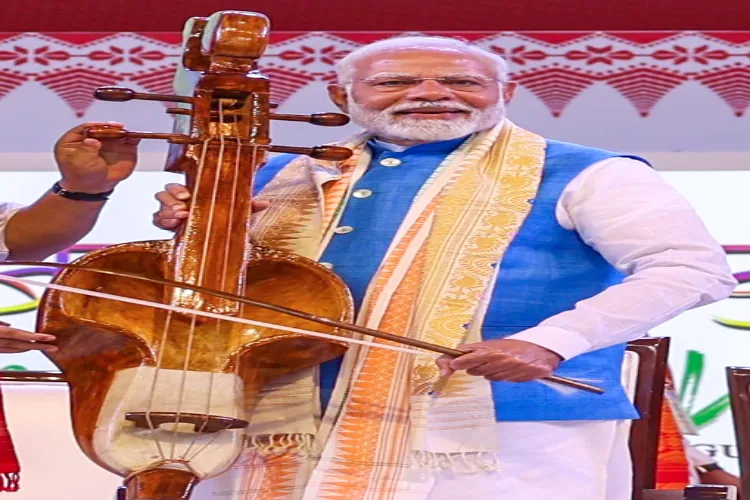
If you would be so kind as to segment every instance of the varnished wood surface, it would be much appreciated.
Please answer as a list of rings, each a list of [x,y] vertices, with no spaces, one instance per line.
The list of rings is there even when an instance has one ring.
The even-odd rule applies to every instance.
[[[204,18],[194,18],[186,29],[184,65],[199,75],[192,96],[160,96],[113,88],[98,90],[99,99],[124,102],[135,99],[181,102],[183,128],[176,128],[173,134],[137,133],[139,137],[168,139],[172,143],[166,170],[184,173],[191,196],[191,216],[173,240],[124,243],[92,252],[75,261],[76,265],[175,280],[289,307],[325,318],[351,323],[354,309],[348,289],[332,271],[300,256],[251,246],[251,182],[258,167],[265,161],[270,142],[269,78],[257,71],[257,62],[268,42],[269,21],[261,14],[231,11]],[[186,500],[198,478],[180,467],[179,460],[171,465],[148,459],[133,470],[120,470],[98,454],[102,411],[118,373],[140,366],[193,373],[234,374],[242,381],[242,418],[208,415],[189,413],[179,422],[193,424],[193,432],[217,434],[242,430],[244,417],[251,415],[258,392],[268,381],[303,370],[339,356],[347,349],[345,343],[232,322],[196,317],[116,301],[49,289],[43,296],[39,310],[37,330],[55,335],[60,350],[48,356],[61,370],[70,388],[73,428],[78,444],[90,459],[109,470],[127,477],[124,493],[127,500]],[[56,284],[326,333],[336,333],[336,328],[218,297],[131,279],[88,272],[83,269],[65,269],[52,281]],[[155,425],[142,411],[132,411],[124,417],[133,425]],[[346,121],[329,115],[307,120],[323,125],[342,124]],[[155,413],[157,427],[170,422],[170,412]],[[100,129],[100,137],[123,132]]]
[[[735,367],[731,366],[726,368],[733,422],[738,452],[738,457],[742,489],[746,495],[750,495],[750,367]]]
[[[188,500],[198,480],[195,476],[187,472],[174,470],[164,469],[160,470],[150,470],[133,476],[125,481],[125,500]]]
[[[630,342],[627,348],[639,355],[638,373],[635,400],[635,405],[640,414],[640,418],[632,422],[630,437],[630,448],[633,465],[633,484],[634,500],[646,500],[641,495],[644,490],[656,488],[656,471],[661,420],[661,410],[663,398],[670,338],[665,337],[642,339]]]

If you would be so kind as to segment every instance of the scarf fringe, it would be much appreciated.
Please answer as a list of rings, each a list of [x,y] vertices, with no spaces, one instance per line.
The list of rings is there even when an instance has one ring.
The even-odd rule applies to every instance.
[[[416,469],[423,469],[447,471],[458,473],[497,472],[500,470],[499,459],[495,453],[487,452],[440,453],[423,451],[412,451],[411,456],[411,468]]]
[[[0,492],[14,492],[20,490],[19,479],[19,473],[2,473],[0,476]]]
[[[289,452],[293,452],[301,457],[309,457],[312,450],[313,436],[309,434],[279,434],[273,435],[258,436],[258,435],[249,436],[247,448],[256,452],[257,455],[262,457],[279,456]]]

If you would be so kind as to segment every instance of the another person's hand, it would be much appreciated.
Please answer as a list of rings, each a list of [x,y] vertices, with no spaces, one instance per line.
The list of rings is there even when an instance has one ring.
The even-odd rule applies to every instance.
[[[53,341],[57,338],[52,335],[28,332],[10,327],[7,323],[0,321],[0,353],[10,353],[12,354],[25,352],[31,350],[40,350],[48,352],[54,352],[58,350],[56,346],[44,343]]]
[[[741,482],[740,478],[722,469],[717,469],[702,473],[699,478],[700,484],[717,485],[728,485],[735,486],[738,492],[737,500],[741,500]]]
[[[539,345],[524,341],[511,339],[497,339],[460,346],[459,350],[471,351],[464,355],[456,358],[448,356],[442,356],[436,360],[444,377],[460,370],[465,370],[469,375],[481,376],[492,381],[526,382],[552,375],[562,360],[561,356]]]
[[[131,175],[137,162],[137,151],[138,139],[113,139],[99,140],[85,137],[84,133],[87,128],[105,125],[110,127],[123,128],[122,124],[111,122],[90,122],[75,127],[67,132],[56,142],[54,150],[55,158],[62,177],[60,184],[63,188],[70,191],[88,193],[101,193],[109,191],[115,187],[118,183]]]
[[[153,214],[153,224],[163,230],[176,230],[188,216],[188,201],[190,197],[190,193],[185,186],[174,183],[170,183],[165,186],[165,190],[160,192],[155,195],[160,204],[159,210]],[[266,209],[270,204],[266,201],[252,201],[252,208],[253,212],[258,212]]]

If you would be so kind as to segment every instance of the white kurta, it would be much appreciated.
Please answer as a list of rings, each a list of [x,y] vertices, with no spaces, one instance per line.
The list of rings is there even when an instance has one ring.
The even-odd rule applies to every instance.
[[[7,259],[9,253],[5,243],[5,229],[8,222],[14,213],[22,207],[16,204],[0,202],[0,261],[3,261]]]

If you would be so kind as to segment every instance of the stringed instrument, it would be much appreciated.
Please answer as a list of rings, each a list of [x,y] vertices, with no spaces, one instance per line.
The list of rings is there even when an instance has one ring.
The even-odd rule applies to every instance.
[[[71,264],[16,262],[7,264],[56,266],[62,271],[47,285],[5,276],[0,279],[47,286],[39,307],[37,331],[56,335],[59,351],[45,354],[63,371],[61,376],[44,373],[1,373],[0,380],[69,383],[73,431],[80,448],[96,464],[125,478],[121,497],[126,500],[188,499],[197,482],[224,473],[242,453],[249,419],[261,388],[270,381],[304,370],[343,355],[349,342],[367,343],[340,335],[347,330],[452,356],[461,356],[461,351],[353,325],[354,310],[350,293],[340,278],[327,268],[301,256],[251,245],[252,189],[255,172],[265,163],[269,152],[290,152],[333,161],[347,160],[352,151],[335,145],[310,148],[271,146],[268,126],[271,120],[303,121],[321,126],[345,126],[349,118],[343,114],[286,115],[272,112],[269,79],[258,70],[258,61],[268,44],[269,20],[259,13],[224,11],[207,18],[190,18],[184,33],[184,56],[176,78],[178,95],[142,94],[125,88],[105,87],[96,90],[96,99],[121,102],[139,99],[174,103],[175,126],[172,133],[132,132],[113,127],[89,129],[89,137],[114,139],[137,138],[166,140],[170,145],[165,170],[184,174],[191,197],[189,218],[172,240],[125,243],[90,252]],[[602,389],[553,375],[546,380],[600,394]]]
[[[353,303],[346,285],[330,270],[301,256],[253,246],[250,242],[251,197],[254,173],[266,160],[269,151],[296,152],[327,160],[345,160],[352,152],[340,147],[292,148],[270,146],[269,120],[303,120],[322,125],[345,125],[347,116],[333,113],[304,117],[271,113],[269,79],[258,71],[258,61],[268,44],[269,20],[260,13],[225,11],[206,18],[193,18],[188,24],[183,66],[197,79],[192,96],[143,95],[123,88],[99,88],[95,97],[109,102],[142,99],[180,103],[184,106],[169,111],[178,117],[172,134],[135,133],[107,127],[89,130],[88,136],[99,138],[137,137],[166,139],[170,144],[166,171],[183,173],[192,196],[189,218],[173,240],[126,243],[91,252],[74,263],[82,269],[63,270],[52,283],[169,304],[174,306],[332,333],[333,328],[221,298],[122,277],[85,272],[87,267],[128,272],[147,277],[165,278],[286,306],[323,317],[350,322],[353,317]],[[59,350],[49,355],[69,383],[74,433],[83,452],[98,465],[126,478],[127,500],[187,498],[197,481],[222,473],[236,461],[245,446],[244,432],[258,392],[268,381],[312,367],[343,354],[347,344],[293,333],[100,299],[49,289],[39,307],[38,331],[56,335]]]

